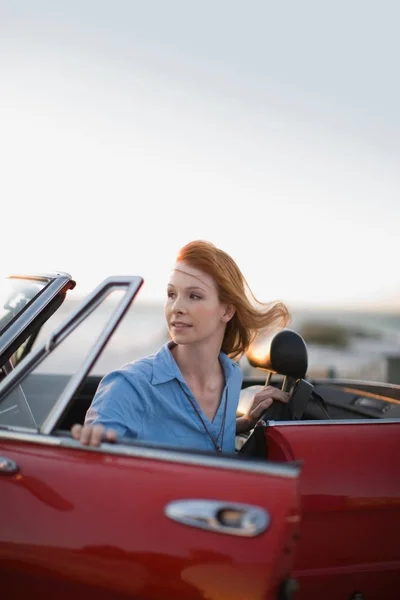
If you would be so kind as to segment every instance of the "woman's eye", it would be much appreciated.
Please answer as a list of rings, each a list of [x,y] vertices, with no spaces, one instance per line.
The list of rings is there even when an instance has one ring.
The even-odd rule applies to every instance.
[[[175,294],[172,292],[168,292],[167,295],[168,298],[171,298],[175,297]]]
[[[201,298],[202,297],[196,294],[191,294],[190,297],[191,299],[200,300]]]

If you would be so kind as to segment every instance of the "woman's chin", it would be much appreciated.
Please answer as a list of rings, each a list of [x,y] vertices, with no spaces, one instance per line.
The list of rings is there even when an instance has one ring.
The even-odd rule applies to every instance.
[[[182,339],[181,336],[174,336],[170,339],[177,345],[186,345],[192,343],[192,341],[186,339]]]
[[[189,335],[188,337],[187,332],[175,332],[175,330],[172,334],[170,331],[170,336],[172,340],[175,344],[184,345],[188,344],[193,343],[194,340]]]

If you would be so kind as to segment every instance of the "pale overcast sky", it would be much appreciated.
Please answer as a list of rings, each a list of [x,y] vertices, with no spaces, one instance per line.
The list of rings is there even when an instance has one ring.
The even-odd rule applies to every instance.
[[[140,297],[160,299],[177,250],[190,239],[206,238],[232,253],[255,292],[263,301],[280,297],[292,305],[384,305],[400,310],[399,228],[400,224],[400,162],[399,3],[385,1],[287,2],[207,0],[131,1],[0,1],[0,176],[2,273],[59,270],[71,272],[83,293],[111,274],[140,274],[147,280]]]

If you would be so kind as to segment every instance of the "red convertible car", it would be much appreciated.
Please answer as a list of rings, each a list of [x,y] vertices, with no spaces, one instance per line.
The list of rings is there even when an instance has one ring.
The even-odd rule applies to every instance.
[[[143,282],[140,277],[112,277],[104,281],[40,343],[40,333],[76,284],[67,273],[8,278],[0,315],[0,577],[2,598],[72,599],[183,599],[232,600],[313,599],[380,600],[400,598],[400,386],[351,381],[306,379],[307,350],[301,337],[286,329],[276,335],[260,358],[249,356],[252,363],[273,374],[272,384],[287,386],[292,395],[285,415],[272,406],[247,439],[237,439],[240,452],[227,456],[136,442],[103,443],[99,448],[84,447],[70,437],[71,424],[82,421],[102,375],[102,357],[118,334],[117,327],[130,327],[124,317]],[[258,377],[244,378],[243,395],[252,394],[252,386],[265,383],[265,371]]]

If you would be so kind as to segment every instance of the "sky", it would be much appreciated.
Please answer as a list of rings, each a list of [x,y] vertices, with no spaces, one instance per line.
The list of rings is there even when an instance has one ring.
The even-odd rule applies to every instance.
[[[207,239],[232,254],[256,295],[264,301],[280,298],[292,306],[400,309],[399,229],[400,223],[400,86],[398,71],[400,40],[398,33],[400,9],[397,1],[284,2],[215,0],[77,1],[0,1],[0,198],[2,210],[0,275],[12,273],[67,271],[77,280],[77,292],[86,293],[110,274],[142,275],[146,282],[139,296],[144,300],[162,300],[170,271],[179,248],[192,239]]]

